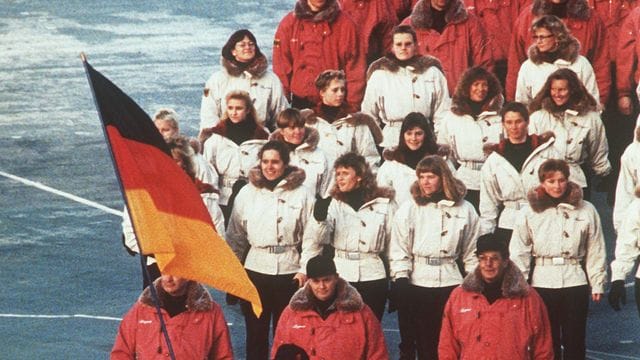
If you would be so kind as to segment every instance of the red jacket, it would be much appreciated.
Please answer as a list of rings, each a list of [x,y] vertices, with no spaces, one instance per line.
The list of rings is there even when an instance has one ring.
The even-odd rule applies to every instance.
[[[310,9],[306,0],[298,0],[293,11],[287,14],[281,21],[276,31],[273,50],[273,70],[280,79],[286,94],[292,93],[313,103],[320,102],[319,94],[315,87],[315,79],[322,71],[330,69],[344,70],[347,80],[347,101],[354,109],[359,109],[364,93],[366,65],[365,56],[360,50],[356,27],[350,17],[341,11],[337,0],[328,0],[324,10],[314,14]]]
[[[363,303],[361,296],[356,289],[340,278],[336,287],[338,294],[333,306],[335,307],[325,320],[314,310],[314,298],[308,284],[294,295],[280,317],[274,338],[271,357],[274,358],[279,346],[286,344],[294,344],[304,349],[311,359],[337,359],[370,360],[389,359],[380,323],[367,305]]]
[[[188,286],[186,303],[187,311],[170,318],[167,312],[162,308],[163,318],[169,334],[176,359],[233,359],[233,355],[226,322],[222,311],[219,305],[213,301],[209,293],[202,285],[192,282]],[[163,335],[161,331],[155,307],[151,298],[148,287],[122,320],[111,354],[111,359],[167,359],[169,355],[167,346]],[[161,299],[164,293],[160,286],[160,278],[153,283]]]
[[[367,64],[369,64],[381,57],[391,50],[392,42],[392,32],[393,28],[399,21],[396,15],[390,0],[338,0],[343,11],[351,17],[355,24],[358,24],[358,36],[361,48],[365,55]]]
[[[478,269],[466,277],[462,285],[451,293],[445,308],[439,343],[439,360],[457,359],[509,359],[554,359],[554,353],[550,325],[545,304],[535,290],[529,286],[517,266],[509,260],[502,284],[503,297],[490,304],[482,294],[484,284]]]
[[[616,55],[618,43],[618,35],[623,22],[636,6],[637,2],[636,0],[587,0],[590,8],[596,12],[604,23],[606,28],[606,43],[609,44],[610,58],[611,62],[616,62]]]
[[[637,40],[640,35],[640,6],[632,11],[623,24],[619,33],[619,41],[617,53],[616,75],[617,83],[618,97],[628,96],[632,96],[636,86],[640,79],[640,68],[637,63],[640,55],[640,41]]]
[[[445,16],[447,24],[441,34],[430,28],[432,22],[430,0],[420,0],[415,6],[411,15],[404,20],[403,24],[411,25],[415,29],[418,39],[418,50],[420,54],[433,56],[440,60],[448,85],[449,93],[453,94],[457,83],[466,69],[473,66],[484,66],[487,70],[492,71],[494,63],[491,46],[483,26],[475,15],[468,13],[462,0],[453,0]]]
[[[590,61],[595,73],[600,95],[600,103],[605,105],[609,94],[611,83],[609,63],[609,53],[605,37],[605,26],[599,16],[591,10],[585,0],[567,0],[568,17],[562,19],[570,32],[581,44],[580,53]],[[521,13],[515,23],[508,56],[508,70],[506,82],[506,93],[508,101],[514,99],[518,73],[521,65],[527,58],[527,51],[532,44],[532,35],[530,29],[532,22],[539,17],[550,13],[550,0],[534,0],[533,4],[525,8]]]

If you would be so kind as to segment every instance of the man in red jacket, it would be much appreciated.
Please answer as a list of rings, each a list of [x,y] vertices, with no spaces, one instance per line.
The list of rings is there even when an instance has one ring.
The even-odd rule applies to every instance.
[[[475,271],[466,276],[463,283],[451,293],[445,308],[439,344],[439,356],[440,360],[481,358],[496,359],[554,359],[550,325],[545,305],[536,291],[528,285],[521,272],[510,260],[507,245],[491,233],[480,237],[477,242],[477,255],[479,263]]]

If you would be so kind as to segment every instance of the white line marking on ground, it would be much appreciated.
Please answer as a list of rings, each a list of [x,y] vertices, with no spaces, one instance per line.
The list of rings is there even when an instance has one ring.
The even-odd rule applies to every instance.
[[[115,321],[121,321],[121,318],[105,316],[100,316],[81,314],[66,315],[64,314],[57,315],[43,314],[0,314],[0,318],[4,317],[5,318],[31,318],[50,319],[73,318],[82,318],[102,320]]]
[[[622,359],[639,360],[640,360],[640,357],[629,356],[625,355],[614,354],[612,353],[602,352],[590,350],[586,350],[587,353],[590,353],[600,355],[610,356]]]

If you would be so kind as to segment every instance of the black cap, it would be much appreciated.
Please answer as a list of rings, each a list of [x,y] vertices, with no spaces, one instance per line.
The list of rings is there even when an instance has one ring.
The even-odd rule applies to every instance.
[[[500,252],[503,258],[505,259],[509,258],[509,250],[507,244],[501,239],[493,234],[486,234],[479,237],[477,241],[477,246],[476,255],[479,255],[484,252],[489,251],[493,251]]]
[[[309,358],[308,354],[306,353],[304,349],[294,344],[283,344],[279,346],[274,358],[274,360],[298,360],[296,359],[304,360],[308,360]]]
[[[335,265],[333,259],[323,255],[318,255],[308,261],[306,268],[307,272],[307,277],[312,278],[316,278],[335,274],[337,273]]]

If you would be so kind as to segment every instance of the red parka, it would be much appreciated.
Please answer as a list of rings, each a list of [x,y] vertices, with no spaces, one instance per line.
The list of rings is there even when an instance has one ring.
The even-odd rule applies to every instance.
[[[490,304],[482,293],[485,286],[478,268],[466,277],[462,285],[452,292],[445,308],[439,343],[439,360],[465,359],[490,359],[494,360],[529,359],[541,359],[550,360],[554,358],[551,330],[546,307],[538,293],[528,285],[521,272],[510,260],[504,274],[502,286],[502,297]]]
[[[611,83],[609,63],[609,51],[605,36],[606,32],[604,24],[598,15],[590,9],[586,0],[567,0],[567,18],[562,19],[570,32],[581,44],[580,53],[589,60],[594,70],[600,94],[600,103],[605,105],[609,94]],[[533,21],[542,16],[551,13],[551,5],[550,0],[534,0],[533,4],[524,9],[515,22],[508,57],[508,70],[506,82],[506,94],[508,100],[514,100],[518,73],[522,64],[527,58],[527,50],[533,43],[530,29]]]
[[[213,301],[208,291],[201,285],[194,282],[188,283],[186,306],[187,310],[173,317],[169,317],[168,313],[162,308],[163,319],[169,334],[176,359],[233,359],[232,349],[227,326],[221,307]],[[111,354],[111,360],[128,359],[167,359],[169,355],[168,348],[160,328],[156,310],[148,287],[122,320]],[[158,292],[160,298],[165,294],[161,287],[159,278],[153,284]]]
[[[273,49],[273,70],[280,79],[287,95],[292,94],[316,104],[320,101],[318,92],[315,87],[315,79],[322,71],[330,69],[344,70],[347,81],[347,102],[355,109],[359,109],[364,94],[366,65],[365,56],[360,48],[356,27],[351,18],[342,11],[336,0],[328,0],[324,9],[316,13],[311,12],[306,0],[298,0],[293,11],[287,14],[281,21],[276,31]]]
[[[615,63],[618,59],[616,57],[618,42],[618,35],[623,22],[637,5],[637,0],[587,0],[591,9],[592,9],[598,14],[605,25],[606,29],[606,41],[609,46],[610,56],[610,60]]]
[[[640,41],[637,40],[640,35],[640,6],[632,11],[623,24],[619,33],[619,41],[617,53],[618,55],[616,67],[616,74],[618,97],[626,96],[631,97],[640,79],[640,66],[638,66],[638,59],[640,56]]]
[[[446,25],[442,34],[431,28],[432,20],[432,12],[429,0],[420,0],[415,6],[411,15],[404,20],[403,24],[411,25],[416,30],[418,41],[418,50],[420,54],[433,56],[440,60],[447,80],[449,93],[453,95],[457,83],[466,69],[473,66],[482,66],[492,72],[494,63],[490,43],[484,28],[476,16],[467,12],[464,3],[460,0],[452,0],[445,15]]]

